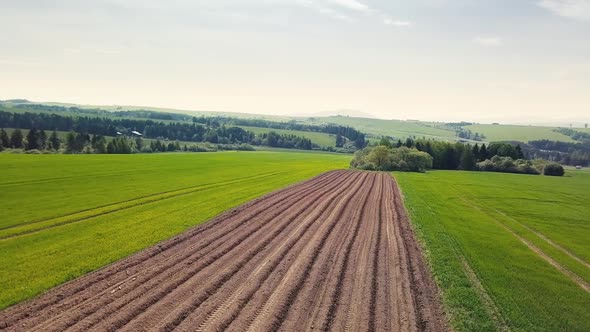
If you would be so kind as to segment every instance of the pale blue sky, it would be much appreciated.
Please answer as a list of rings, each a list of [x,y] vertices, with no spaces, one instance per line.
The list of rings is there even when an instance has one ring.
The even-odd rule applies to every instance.
[[[383,118],[438,120],[500,121],[505,122],[590,121],[590,0],[416,0],[412,1],[370,0],[210,0],[193,1],[115,0],[89,1],[0,0],[0,99],[25,98],[40,101],[58,101],[91,104],[131,104],[201,110],[244,112],[287,115],[345,109],[364,111]]]

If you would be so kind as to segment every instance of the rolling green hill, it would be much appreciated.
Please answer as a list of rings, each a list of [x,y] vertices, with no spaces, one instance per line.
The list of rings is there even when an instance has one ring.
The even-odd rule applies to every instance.
[[[397,139],[404,139],[411,136],[422,137],[444,140],[452,140],[456,139],[454,131],[447,127],[442,123],[437,123],[414,121],[388,120],[339,116],[330,116],[332,117],[309,118],[304,121],[314,124],[323,124],[330,123],[352,127],[362,132],[376,136],[391,136]]]
[[[283,134],[294,135],[304,137],[310,139],[314,143],[322,147],[334,147],[336,140],[336,136],[331,134],[323,133],[302,131],[292,130],[279,129],[267,128],[244,126],[238,126],[257,135],[259,135],[273,131],[279,134]]]
[[[570,137],[553,131],[556,127],[524,126],[508,125],[475,124],[463,127],[474,132],[483,133],[486,137],[485,141],[518,141],[525,142],[544,139],[556,141],[571,142],[575,142]],[[583,129],[578,128],[574,130],[582,131]]]

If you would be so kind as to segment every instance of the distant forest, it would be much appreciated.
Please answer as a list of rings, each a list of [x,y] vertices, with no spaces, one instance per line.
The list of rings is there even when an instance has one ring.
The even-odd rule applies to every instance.
[[[364,147],[366,143],[364,134],[350,127],[332,125],[320,126],[304,125],[258,120],[237,119],[226,117],[186,117],[180,120],[176,114],[170,114],[170,118],[154,120],[141,117],[149,117],[164,118],[169,114],[149,111],[127,112],[112,112],[30,104],[18,105],[19,109],[49,111],[46,113],[18,112],[9,112],[10,108],[0,111],[0,128],[10,128],[73,132],[81,135],[114,136],[122,136],[133,137],[132,131],[138,131],[146,138],[169,141],[203,142],[207,143],[236,145],[243,144],[305,150],[321,149],[308,138],[291,134],[279,134],[271,129],[286,129],[327,133],[336,135],[336,147],[342,147],[348,142],[348,146],[354,149]],[[270,128],[270,132],[257,135],[237,125]]]
[[[294,121],[280,122],[258,119],[245,119],[221,116],[203,116],[197,117],[176,113],[158,112],[146,110],[122,111],[114,111],[112,112],[99,109],[87,109],[75,107],[69,107],[34,104],[18,104],[19,108],[25,110],[59,113],[69,113],[93,119],[97,117],[115,120],[120,117],[122,120],[135,121],[131,119],[144,119],[138,121],[155,120],[148,125],[153,125],[157,120],[170,122],[172,121],[184,124],[190,123],[205,125],[210,128],[245,126],[263,128],[323,133],[337,135],[337,142],[336,147],[343,147],[345,140],[340,138],[345,138],[353,143],[358,148],[364,147],[366,139],[365,134],[351,127],[331,124],[321,125],[312,125],[297,123]],[[160,137],[167,137],[170,139],[191,140],[187,138],[172,138],[170,133],[163,133]],[[132,123],[137,128],[141,128],[143,124],[137,123]],[[130,122],[126,122],[123,127],[129,127]],[[102,135],[110,135],[107,133],[102,133]],[[94,114],[94,118],[89,116]]]

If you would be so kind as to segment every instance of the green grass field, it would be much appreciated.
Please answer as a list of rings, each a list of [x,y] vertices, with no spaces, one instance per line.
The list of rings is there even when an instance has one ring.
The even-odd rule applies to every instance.
[[[0,309],[36,295],[52,287],[122,258],[201,223],[230,208],[277,189],[329,170],[348,167],[350,156],[333,154],[268,152],[215,152],[217,153],[113,155],[0,155],[0,168],[3,172],[0,182],[0,254]]]
[[[558,127],[527,126],[507,125],[478,124],[463,127],[474,132],[482,133],[487,137],[483,140],[490,142],[497,141],[517,141],[526,142],[534,140],[540,140],[544,139],[557,141],[570,142],[576,142],[568,136],[552,131]],[[574,130],[583,131],[585,129],[576,128]]]
[[[424,137],[428,138],[453,141],[457,139],[454,131],[447,128],[442,124],[426,122],[416,121],[388,120],[339,116],[333,116],[329,117],[320,117],[305,121],[313,124],[324,124],[329,123],[352,127],[362,132],[378,136],[384,135],[394,137],[397,139],[404,139],[411,136],[415,136],[419,138]]]
[[[244,126],[240,126],[240,127],[257,135],[259,135],[273,131],[279,134],[294,135],[304,137],[310,139],[314,143],[322,147],[335,147],[336,141],[336,137],[337,136],[325,133],[313,132],[290,130],[276,129],[268,128],[254,127]]]
[[[590,189],[590,172],[568,169],[565,177],[552,177],[491,173],[448,171],[433,171],[425,174],[409,173],[395,173],[405,197],[406,204],[421,240],[425,245],[435,278],[442,289],[444,304],[457,331],[492,331],[497,330],[534,331],[590,331],[590,289],[584,291],[583,286],[590,284]]]

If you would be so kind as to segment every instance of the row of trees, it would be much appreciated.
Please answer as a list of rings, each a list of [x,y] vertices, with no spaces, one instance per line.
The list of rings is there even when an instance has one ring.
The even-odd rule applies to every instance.
[[[207,142],[217,144],[226,144],[237,145],[241,144],[262,145],[276,147],[310,150],[318,147],[313,145],[310,139],[290,134],[279,134],[272,131],[258,136],[251,132],[239,127],[226,127],[225,125],[215,128],[199,124],[155,122],[151,120],[141,120],[77,117],[68,117],[55,114],[15,113],[4,112],[0,111],[0,126],[30,129],[34,134],[40,129],[42,133],[50,128],[60,131],[70,131],[101,136],[116,136],[118,132],[126,136],[131,136],[131,130],[141,131],[146,138],[162,139],[174,141],[178,140],[196,142]],[[10,144],[14,148],[29,148],[20,144]],[[46,147],[34,147],[41,150]]]
[[[400,139],[396,144],[386,139],[382,139],[379,146],[364,149],[355,153],[355,157],[350,166],[356,168],[382,170],[403,170],[422,171],[429,168],[451,170],[472,170],[535,174],[543,173],[547,163],[540,166],[534,165],[531,161],[525,160],[521,146],[507,143],[492,143],[487,146],[477,144],[473,145],[467,144],[443,142],[423,139],[415,140],[408,138],[404,143]],[[401,158],[404,162],[403,167],[399,167],[400,159],[395,159],[394,155],[411,156],[409,159]],[[423,153],[432,159],[428,163],[423,163],[424,157],[416,153]],[[549,169],[561,167],[551,164]]]
[[[555,129],[554,131],[570,137],[574,140],[583,142],[586,141],[590,141],[590,133],[582,132],[567,128],[558,128],[560,129]]]
[[[10,135],[4,129],[0,129],[0,151],[10,148],[13,149],[38,150],[53,149],[58,150],[61,144],[56,131],[52,131],[49,138],[44,130],[30,129],[25,137],[20,129],[14,129]]]
[[[524,152],[527,157],[533,159],[540,158],[568,165],[573,165],[590,166],[590,141],[574,143],[546,140],[529,141],[528,144],[524,145]]]
[[[477,132],[473,132],[469,129],[465,129],[464,126],[472,125],[474,123],[468,122],[456,122],[452,123],[446,123],[446,126],[451,128],[455,130],[456,136],[460,138],[472,140],[476,141],[480,141],[486,138],[486,137],[483,133],[481,134]]]
[[[19,104],[20,109],[48,113],[27,113],[41,115],[38,119],[31,119],[31,115],[25,115],[13,120],[14,124],[6,124],[0,115],[0,126],[19,128],[30,128],[34,126],[43,129],[56,129],[62,131],[88,132],[93,134],[108,135],[113,135],[114,131],[120,131],[126,128],[133,128],[144,133],[147,137],[155,138],[160,137],[177,140],[188,141],[210,141],[202,139],[206,135],[210,135],[207,128],[217,129],[225,126],[229,127],[246,126],[274,129],[294,130],[310,132],[321,132],[340,136],[353,143],[358,149],[366,146],[366,139],[363,133],[351,127],[332,124],[318,125],[302,124],[295,121],[283,122],[270,121],[261,119],[245,119],[221,116],[211,117],[191,117],[184,114],[158,112],[145,110],[108,112],[104,110],[34,104]],[[65,121],[60,114],[69,113],[77,117],[70,121]],[[178,121],[165,124],[157,120]],[[102,123],[96,119],[108,120]],[[235,141],[231,141],[223,144],[237,143]],[[242,142],[248,141],[243,139],[237,139]]]
[[[9,135],[5,129],[0,129],[0,152],[6,148],[30,151],[40,150],[69,153],[127,154],[131,153],[172,152],[178,151],[193,152],[212,152],[222,150],[232,150],[251,151],[255,149],[250,145],[242,143],[236,144],[218,144],[198,143],[181,146],[179,141],[168,142],[157,140],[150,140],[149,144],[142,138],[117,137],[109,139],[101,135],[94,135],[72,132],[68,133],[62,140],[54,130],[48,138],[44,130],[31,129],[25,137],[20,129],[13,130]],[[288,145],[290,141],[284,140],[282,136],[275,133],[278,147],[288,147],[299,148],[302,140],[297,136],[288,138],[297,141],[294,146]],[[306,140],[305,144],[310,145],[312,141]]]
[[[311,132],[318,132],[330,134],[337,136],[337,147],[342,147],[347,140],[352,141],[357,148],[363,148],[366,144],[366,139],[365,134],[351,127],[332,124],[320,125],[314,125],[298,123],[295,121],[281,122],[271,121],[260,119],[247,119],[228,117],[193,117],[193,123],[203,124],[215,128],[223,125],[240,126],[246,126],[263,128],[287,130],[293,130]]]
[[[453,143],[423,139],[414,140],[408,137],[403,143],[400,139],[396,142],[392,142],[387,139],[382,139],[379,144],[391,148],[397,148],[401,147],[414,148],[419,151],[425,152],[433,157],[433,169],[439,169],[454,170],[458,169],[471,170],[476,169],[476,163],[489,159],[497,155],[503,157],[510,157],[513,159],[523,159],[524,155],[520,145],[513,145],[506,143],[492,143],[487,146],[483,143],[481,146],[477,143],[474,145],[458,143]]]

